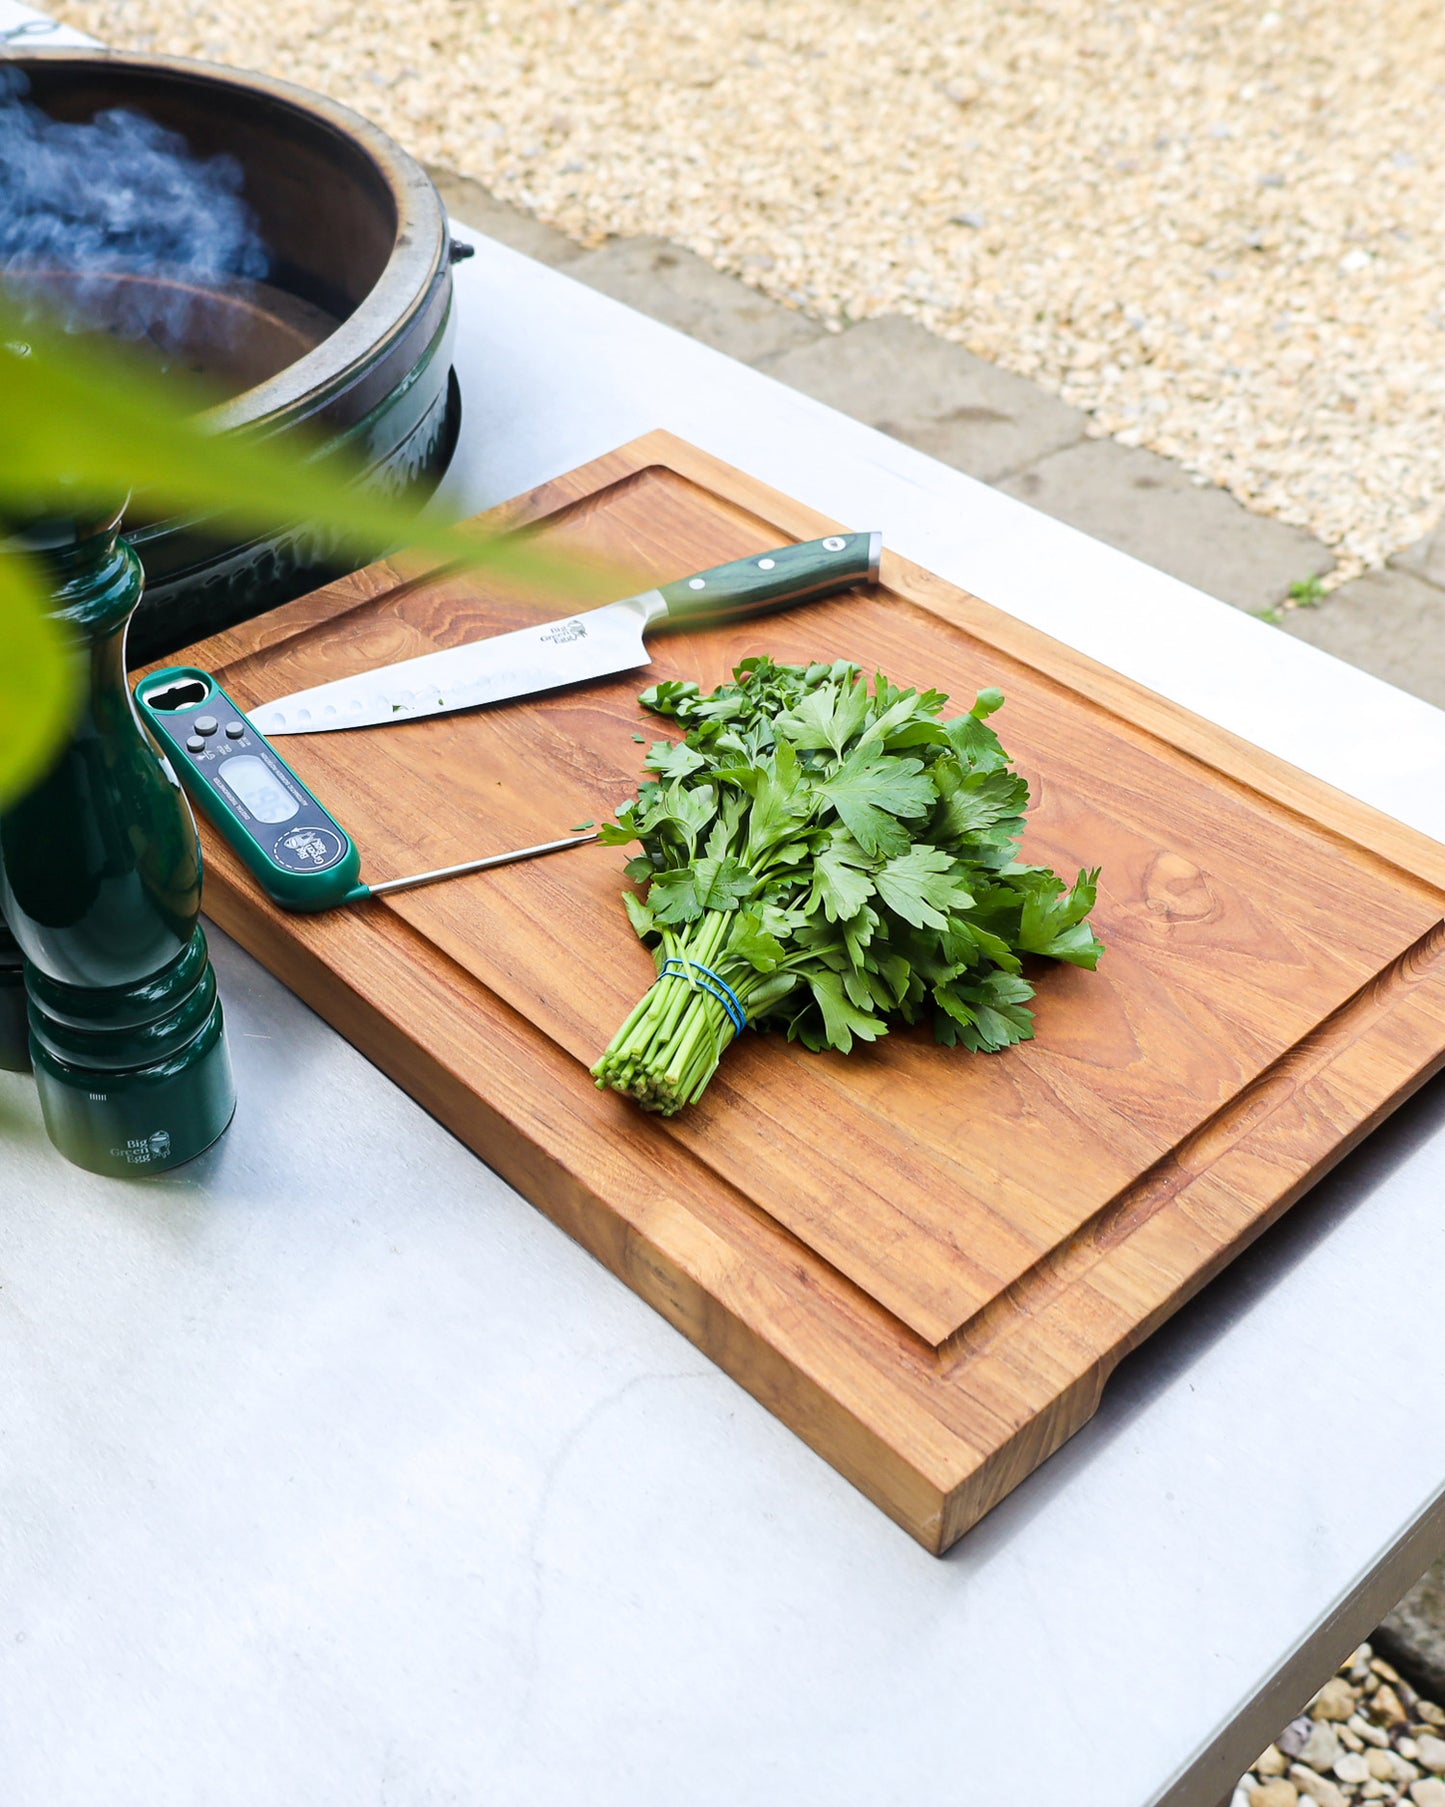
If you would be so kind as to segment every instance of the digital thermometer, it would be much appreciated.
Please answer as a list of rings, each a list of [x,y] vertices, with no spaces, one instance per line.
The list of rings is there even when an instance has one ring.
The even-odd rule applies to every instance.
[[[360,855],[355,843],[208,672],[193,667],[172,667],[143,679],[134,691],[141,718],[165,754],[187,795],[222,835],[275,903],[291,911],[315,912],[592,842],[596,834],[583,834],[370,886],[359,882]]]

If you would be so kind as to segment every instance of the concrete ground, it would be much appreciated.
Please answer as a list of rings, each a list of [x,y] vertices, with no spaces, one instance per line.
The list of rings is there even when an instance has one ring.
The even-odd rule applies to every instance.
[[[867,320],[836,333],[679,248],[657,239],[612,239],[593,251],[494,197],[479,185],[435,169],[431,171],[456,219],[633,306],[1244,610],[1278,616],[1279,631],[1289,632],[1445,708],[1445,528],[1395,559],[1385,570],[1347,583],[1312,605],[1288,607],[1291,589],[1329,571],[1334,561],[1325,546],[1305,531],[1251,511],[1156,453],[1086,436],[1088,416],[1046,391],[897,316]]]

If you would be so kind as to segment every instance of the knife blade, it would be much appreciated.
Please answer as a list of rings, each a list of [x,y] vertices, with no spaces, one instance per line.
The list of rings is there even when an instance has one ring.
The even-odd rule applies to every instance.
[[[740,619],[829,595],[861,581],[877,582],[882,548],[879,532],[834,534],[725,564],[580,614],[467,643],[291,693],[248,711],[251,725],[268,737],[388,724],[467,709],[562,687],[650,663],[643,633],[664,623],[686,626]]]

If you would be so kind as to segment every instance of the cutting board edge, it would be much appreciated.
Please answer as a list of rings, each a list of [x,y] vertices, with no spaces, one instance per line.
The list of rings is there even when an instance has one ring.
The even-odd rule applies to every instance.
[[[1397,1067],[1379,1080],[1372,1104],[1322,1157],[1284,1169],[1267,1139],[1273,1111],[1232,1146],[1229,1159],[1244,1165],[1264,1159],[1280,1176],[1268,1208],[1246,1196],[1226,1224],[1231,1192],[1219,1163],[1206,1168],[1045,1301],[1035,1302],[972,1347],[950,1338],[933,1367],[915,1361],[907,1388],[891,1385],[880,1395],[875,1354],[840,1298],[810,1287],[806,1307],[832,1334],[823,1353],[797,1315],[780,1317],[721,1286],[686,1224],[665,1209],[631,1217],[594,1184],[611,1151],[597,1148],[591,1180],[575,1140],[567,1158],[546,1143],[546,1125],[516,1123],[502,1103],[449,1071],[442,1050],[397,1041],[389,1021],[358,991],[339,984],[334,936],[328,966],[280,914],[239,890],[222,894],[212,917],[540,1210],[634,1290],[930,1552],[941,1555],[1028,1474],[1089,1421],[1117,1364],[1272,1224],[1401,1101],[1445,1064],[1445,959],[1437,944],[1427,973],[1383,1013],[1398,1032],[1402,1013],[1417,1017],[1414,1033],[1396,1033]],[[488,1046],[520,1033],[537,1060],[568,1058],[474,978],[456,967],[452,981],[466,996],[465,1012]],[[1332,1059],[1280,1102],[1307,1114],[1339,1079]],[[1341,1058],[1361,1060],[1374,1051],[1354,1040]],[[899,1324],[894,1359],[916,1340]],[[858,1289],[816,1257],[844,1294]],[[1416,1059],[1422,1036],[1436,1051],[1429,1061]],[[1106,1347],[1096,1333],[1115,1312]],[[1140,1317],[1141,1293],[1153,1288],[1147,1311]],[[959,1425],[973,1419],[972,1443]],[[780,1244],[795,1240],[774,1224]],[[1081,1330],[1079,1312],[1097,1314]],[[397,918],[389,928],[413,935]]]
[[[290,922],[237,892],[223,892],[207,900],[206,914],[531,1203],[648,1303],[920,1543],[938,1554],[948,1499],[960,1478],[988,1460],[988,1451],[966,1452],[959,1436],[937,1415],[909,1399],[872,1362],[860,1360],[841,1398],[818,1378],[814,1357],[775,1335],[776,1321],[720,1294],[717,1272],[708,1272],[686,1223],[665,1208],[631,1217],[581,1176],[575,1146],[569,1159],[543,1144],[546,1126],[516,1124],[497,1103],[458,1078],[439,1050],[397,1040],[392,1022],[359,991],[338,984],[334,941],[326,964],[308,940],[280,931]],[[475,1028],[495,1045],[503,1016],[514,1020],[538,1059],[568,1058],[473,977],[456,969]],[[862,1394],[876,1391],[881,1376],[890,1393],[885,1410],[871,1413],[857,1403]],[[809,1312],[848,1316],[815,1287],[807,1300]],[[830,1356],[855,1353],[845,1324]],[[208,856],[220,868],[228,850],[208,845]],[[840,1290],[858,1294],[853,1284],[830,1268]],[[827,1264],[797,1244],[795,1252],[827,1270]],[[918,1340],[892,1319],[900,1342]],[[919,1360],[915,1376],[925,1386],[932,1378]],[[613,1165],[606,1149],[598,1151],[597,1167]],[[788,1232],[771,1225],[780,1240],[795,1244]]]
[[[1091,1416],[1115,1363],[1148,1335],[1440,1065],[1445,1035],[1439,1035],[1431,1056],[1319,1161],[1213,1249],[1208,1261],[1163,1289],[1152,1310],[1107,1350],[1084,1351],[1058,1320],[1050,1321],[1049,1347],[1031,1351],[1052,1368],[1032,1400],[1015,1394],[1006,1411],[985,1396],[990,1370],[1008,1371],[1017,1339],[1007,1337],[935,1374],[936,1400],[971,1405],[993,1428],[987,1450],[972,1448],[937,1412],[916,1408],[890,1416],[858,1404],[870,1392],[865,1378],[831,1393],[773,1323],[755,1322],[709,1291],[708,1277],[678,1258],[654,1225],[630,1222],[593,1192],[590,1212],[570,1198],[555,1199],[517,1161],[515,1184],[930,1550],[941,1552]],[[1145,730],[1433,887],[1445,884],[1445,848],[1068,648],[978,599],[960,593],[965,618],[934,605],[936,613],[1132,722],[1142,698],[1156,722]],[[442,1097],[449,1083],[444,1062],[428,1075],[397,1053],[393,1026],[359,996],[350,1015],[318,1000],[319,982],[299,970],[309,960],[322,979],[330,976],[321,960],[292,936],[265,933],[262,920],[244,927],[213,891],[207,911],[285,979],[288,962],[297,969],[295,989],[472,1147],[476,1142],[450,1117],[475,1113],[479,1099],[471,1091],[443,1110],[429,1101],[428,1084]],[[539,519],[653,464],[712,489],[720,478],[714,460],[660,431],[537,488],[504,510],[509,525]],[[739,473],[726,471],[727,500],[806,538],[836,523]],[[890,554],[890,582],[915,594],[943,581]],[[1199,1207],[1198,1191],[1191,1184],[1150,1220],[1151,1235]],[[1149,1262],[1143,1233],[1118,1245],[1134,1260]],[[577,1184],[562,1162],[547,1169],[564,1193]],[[248,651],[236,629],[231,658]],[[207,838],[214,873],[224,863]],[[255,625],[256,645],[266,644],[265,624]]]
[[[1006,1295],[983,1315],[995,1317],[987,1333],[971,1340],[969,1325],[940,1350],[940,1373],[967,1377],[974,1396],[998,1386],[1018,1400],[1021,1370],[1012,1358],[1021,1344],[1035,1365],[1052,1350],[1058,1364],[1055,1390],[1040,1401],[1033,1417],[950,1490],[944,1506],[941,1554],[1090,1420],[1117,1366],[1265,1234],[1390,1115],[1445,1068],[1445,931],[1436,930],[1429,940],[1428,967],[1413,985],[1401,986],[1376,1022],[1377,1041],[1351,1040],[1228,1149],[1085,1269],[1060,1276],[1049,1299],[1021,1302]],[[1287,1163],[1278,1144],[1290,1140],[1290,1115],[1298,1119],[1327,1107],[1343,1087],[1353,1088],[1352,1125],[1315,1158]],[[1120,1318],[1108,1347],[1091,1349],[1066,1323],[1066,1315],[1090,1310],[1105,1313],[1112,1305]],[[1262,1203],[1256,1171],[1262,1162],[1278,1176],[1271,1196]],[[1382,1037],[1398,1058],[1382,1071],[1377,1042]],[[1157,1291],[1151,1310],[1138,1311],[1151,1282]],[[1067,1248],[1039,1265],[1069,1264]],[[999,1326],[996,1315],[1012,1307],[1011,1321]],[[1193,1251],[1183,1263],[1177,1238]]]
[[[1437,924],[1330,1016],[1285,1051],[1251,1083],[1128,1186],[937,1346],[942,1369],[983,1353],[993,1339],[997,1325],[1016,1315],[1037,1318],[1054,1299],[1086,1280],[1089,1270],[1126,1242],[1137,1239],[1152,1219],[1191,1194],[1203,1178],[1217,1180],[1228,1164],[1248,1156],[1269,1159],[1278,1177],[1272,1189],[1255,1189],[1249,1211],[1263,1227],[1445,1062],[1445,924]],[[1297,1119],[1305,1102],[1321,1115],[1343,1083],[1353,1088],[1345,1140],[1331,1142],[1326,1157],[1300,1160],[1297,1150],[1307,1143],[1306,1126]],[[1231,1247],[1242,1246],[1238,1227],[1231,1230]]]

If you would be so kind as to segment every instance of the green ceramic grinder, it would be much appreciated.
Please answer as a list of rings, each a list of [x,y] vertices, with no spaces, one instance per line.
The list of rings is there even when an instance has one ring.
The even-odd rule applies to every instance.
[[[24,961],[18,945],[0,919],[0,1069],[27,1072],[30,1068],[26,996],[24,984]]]
[[[139,561],[119,535],[119,513],[98,521],[50,520],[29,524],[0,551],[27,553],[49,576],[55,616],[71,630],[82,667],[82,707],[68,739],[46,775],[0,819],[0,911],[23,957],[30,1053],[47,1130],[59,1150],[78,1165],[108,1175],[138,1175],[169,1168],[198,1154],[221,1135],[234,1112],[234,1091],[215,981],[200,924],[201,856],[194,820],[175,775],[147,740],[132,705],[125,674],[124,635],[143,588]]]

